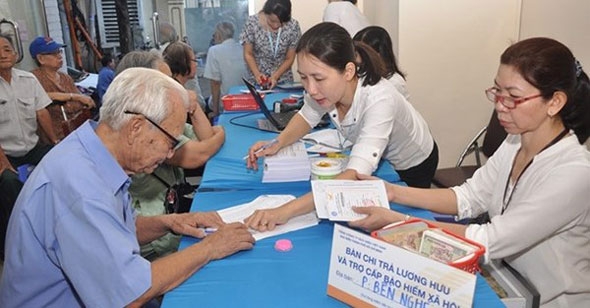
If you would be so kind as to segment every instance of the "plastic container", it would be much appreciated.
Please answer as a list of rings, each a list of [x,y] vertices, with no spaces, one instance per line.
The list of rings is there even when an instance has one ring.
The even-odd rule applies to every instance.
[[[340,160],[331,158],[315,158],[317,159],[312,159],[311,164],[311,180],[319,180],[332,179],[342,172],[342,163]]]
[[[253,96],[249,92],[244,94],[229,94],[222,97],[222,102],[224,111],[252,111],[259,110],[259,106],[256,102]],[[265,97],[262,94],[261,97]]]
[[[459,241],[467,243],[477,248],[467,259],[463,258],[453,262],[447,264],[448,265],[462,270],[474,274],[480,270],[478,262],[480,257],[485,253],[485,247],[478,243],[461,236],[455,234],[444,229],[441,229],[444,233],[459,240]],[[400,226],[405,224],[422,221],[431,229],[439,229],[436,225],[424,220],[416,218],[413,218],[406,221],[401,222],[396,224],[387,226],[382,229],[383,230]],[[372,237],[384,240],[378,236],[378,230],[371,232]]]

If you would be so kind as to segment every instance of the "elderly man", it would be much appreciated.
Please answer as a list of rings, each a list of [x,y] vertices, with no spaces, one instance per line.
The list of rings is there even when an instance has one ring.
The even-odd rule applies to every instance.
[[[36,165],[47,152],[51,149],[50,145],[40,144],[36,131],[39,124],[53,144],[58,142],[52,127],[50,116],[45,108],[52,102],[38,81],[31,73],[20,70],[14,68],[18,55],[15,50],[10,37],[0,34],[0,258],[3,257],[5,233],[10,213],[22,186],[16,171],[18,166],[26,164]]]
[[[216,45],[209,48],[207,56],[207,61],[204,72],[204,77],[210,80],[211,86],[211,98],[208,105],[211,111],[208,115],[209,119],[218,116],[222,108],[220,98],[224,95],[228,94],[229,90],[232,86],[242,85],[242,77],[246,75],[246,65],[243,56],[243,46],[233,39],[235,29],[231,22],[219,22],[216,26],[213,38]]]
[[[252,248],[254,240],[244,225],[239,223],[225,225],[215,212],[176,214],[149,217],[135,216],[127,189],[130,181],[129,175],[151,172],[166,159],[172,157],[178,142],[174,136],[181,134],[189,101],[186,91],[174,80],[155,70],[142,68],[131,68],[117,76],[106,92],[100,114],[100,123],[87,122],[56,146],[37,167],[24,185],[10,220],[7,239],[7,252],[3,275],[0,282],[0,301],[4,307],[108,307],[139,306],[175,287],[211,260],[222,258],[241,250]],[[170,232],[205,238],[192,246],[151,263],[140,256],[138,246]],[[205,237],[204,227],[217,227],[218,231]]]

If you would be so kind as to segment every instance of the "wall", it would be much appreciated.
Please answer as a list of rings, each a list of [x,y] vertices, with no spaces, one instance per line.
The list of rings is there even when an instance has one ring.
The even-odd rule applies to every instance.
[[[411,102],[427,121],[439,147],[440,155],[439,167],[445,167],[454,165],[459,154],[466,144],[479,129],[488,122],[493,106],[484,96],[484,90],[492,85],[498,65],[500,54],[509,44],[517,39],[519,18],[519,2],[512,0],[489,1],[484,4],[478,1],[464,0],[437,1],[433,0],[414,0],[399,2],[399,48],[398,59],[401,67],[407,74],[408,87],[411,94]]]

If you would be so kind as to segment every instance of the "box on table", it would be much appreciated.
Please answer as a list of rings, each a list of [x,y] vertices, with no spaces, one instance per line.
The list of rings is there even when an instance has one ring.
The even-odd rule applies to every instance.
[[[222,102],[224,111],[252,111],[259,110],[259,107],[251,93],[243,93],[241,94],[229,94],[222,97]],[[261,94],[261,97],[264,97],[264,94]]]

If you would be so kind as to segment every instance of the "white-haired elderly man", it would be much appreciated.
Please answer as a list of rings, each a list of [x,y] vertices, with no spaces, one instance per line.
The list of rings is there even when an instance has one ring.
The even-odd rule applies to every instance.
[[[133,174],[152,171],[167,158],[173,155],[178,142],[175,137],[181,133],[186,116],[186,109],[189,103],[187,93],[175,80],[153,69],[131,68],[117,76],[106,92],[98,123],[88,122],[72,133],[53,149],[37,167],[24,185],[9,222],[5,263],[0,285],[0,301],[3,307],[138,307],[175,287],[208,262],[253,247],[254,239],[243,224],[225,224],[215,212],[176,214],[149,217],[135,216],[127,189]],[[170,232],[204,238],[199,243],[151,263],[140,256],[139,246]],[[201,227],[217,227],[218,231],[206,237]]]

